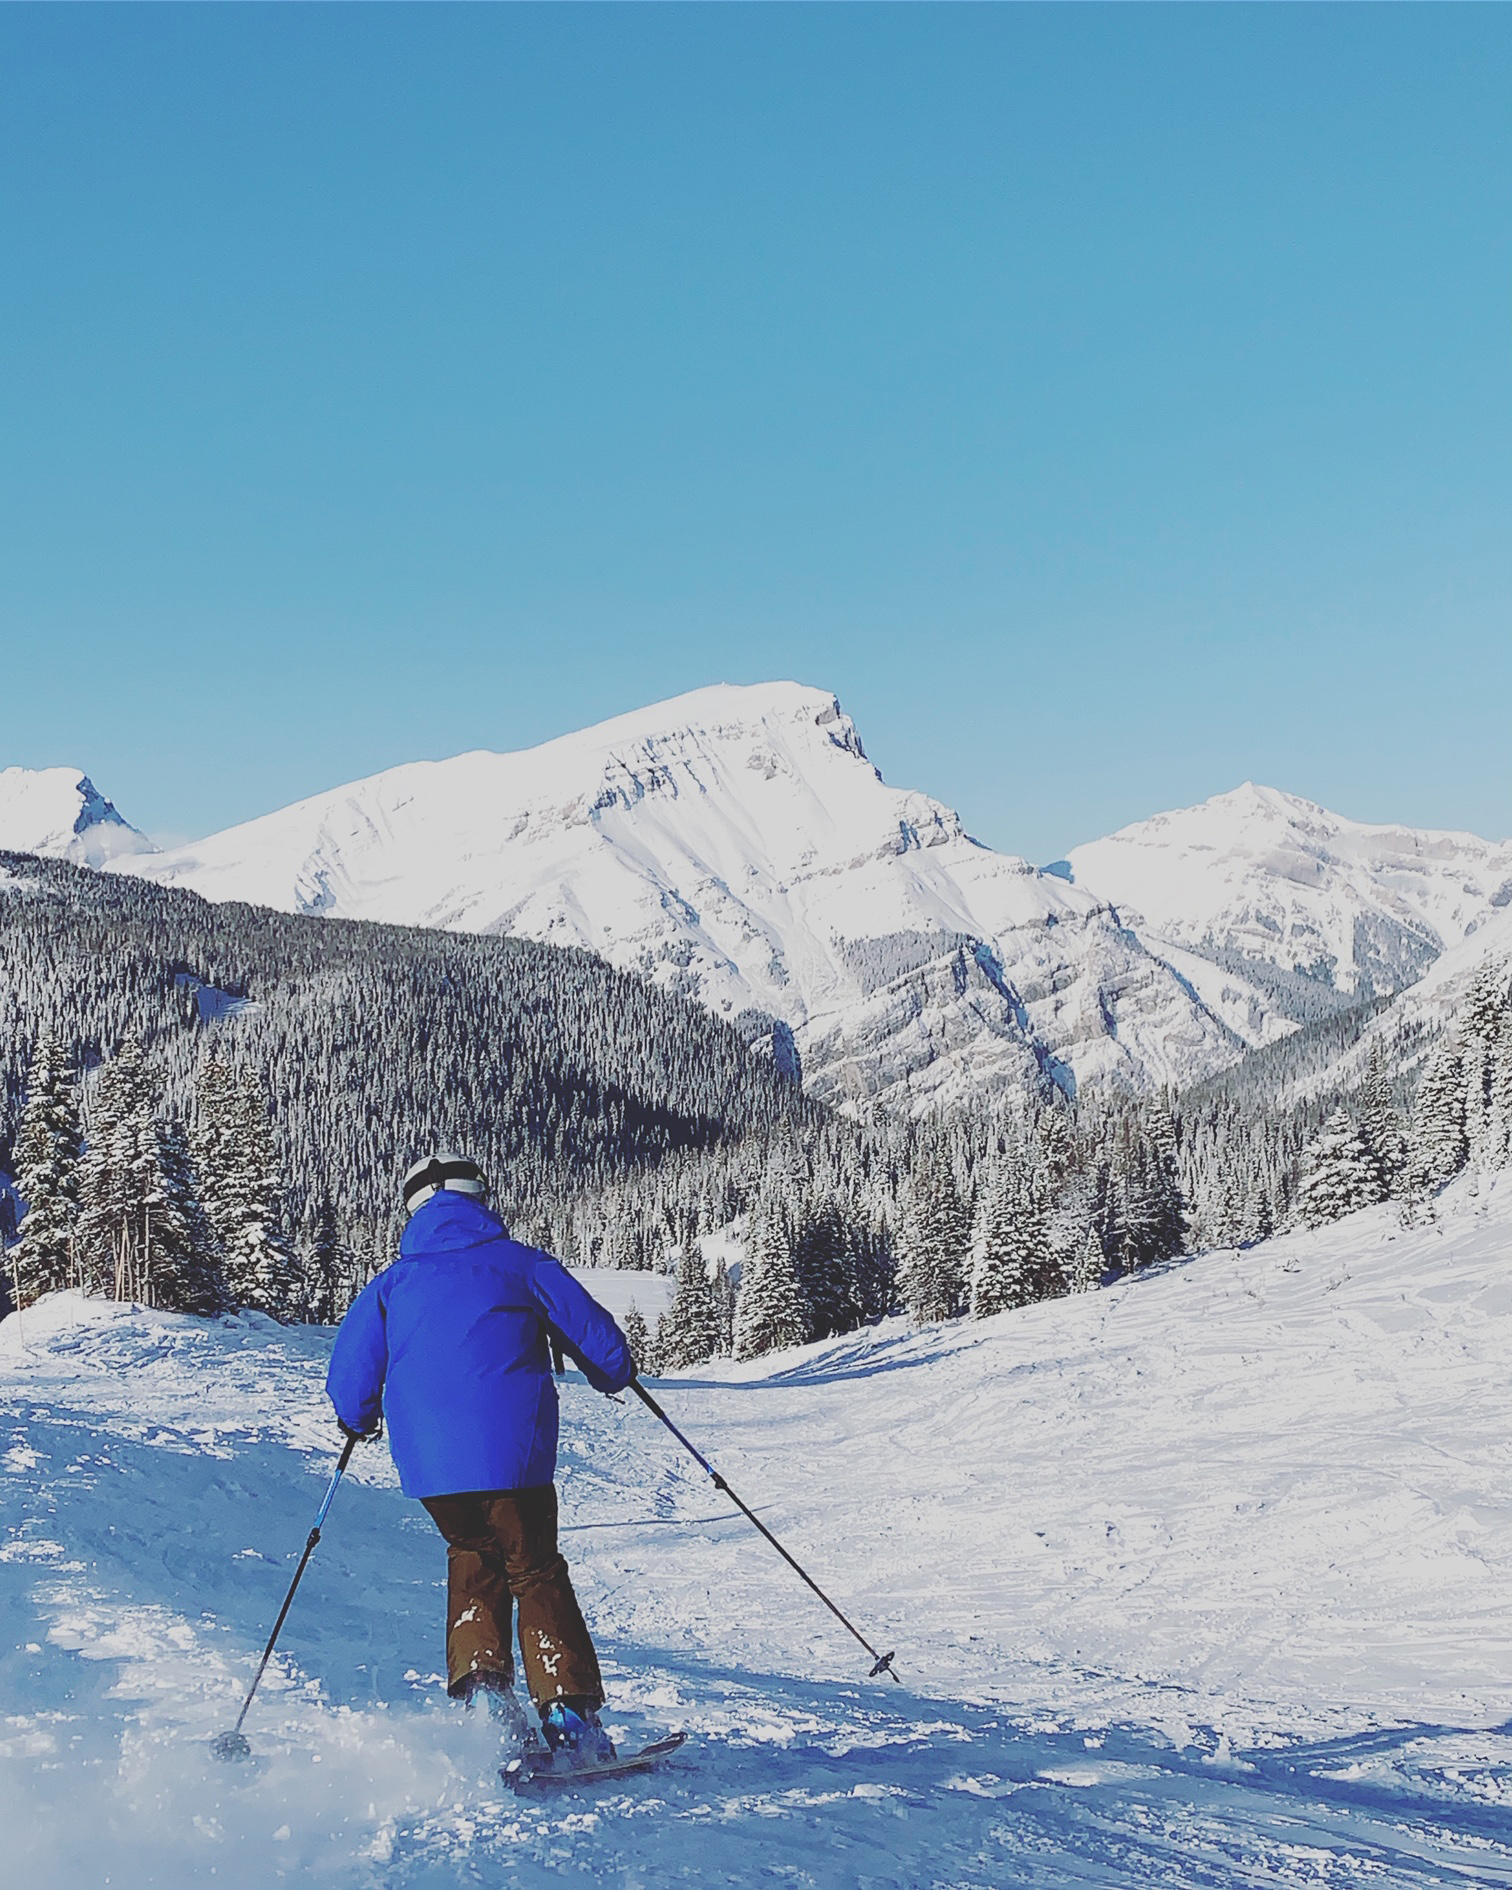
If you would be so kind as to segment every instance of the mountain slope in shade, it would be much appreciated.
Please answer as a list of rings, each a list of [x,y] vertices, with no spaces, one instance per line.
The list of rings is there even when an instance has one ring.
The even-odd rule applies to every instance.
[[[36,770],[12,767],[0,770],[0,849],[66,859],[74,864],[101,867],[121,858],[156,853],[154,843],[124,820],[112,803],[102,796],[87,776],[75,769],[59,767]]]
[[[1462,942],[1512,901],[1512,842],[1493,843],[1468,834],[1358,823],[1279,790],[1247,784],[1191,808],[1163,814],[1076,849],[1068,856],[1074,882],[1113,902],[1157,949],[1167,948],[1200,987],[1210,975],[1178,957],[1183,950],[1240,976],[1262,964],[1352,998],[1391,993],[1414,983],[1445,950]]]
[[[123,866],[218,899],[241,899],[289,910],[521,936],[590,948],[728,1016],[763,1013],[779,1054],[795,1045],[811,1088],[832,1098],[923,1102],[969,1084],[1114,1077],[1139,1088],[1183,1079],[1233,1059],[1242,1044],[1166,963],[1150,955],[1098,897],[978,844],[940,802],[885,784],[833,695],[794,684],[708,688],[516,754],[476,753],[394,769],[153,859]]]

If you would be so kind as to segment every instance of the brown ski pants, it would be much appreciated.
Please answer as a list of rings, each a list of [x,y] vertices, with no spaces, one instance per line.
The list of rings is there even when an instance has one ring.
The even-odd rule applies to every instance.
[[[448,1604],[447,1657],[449,1689],[455,1695],[470,1674],[484,1671],[513,1682],[512,1614],[517,1605],[519,1638],[529,1696],[539,1708],[558,1698],[581,1698],[598,1706],[604,1697],[597,1657],[557,1543],[557,1495],[553,1485],[509,1491],[470,1492],[422,1499],[448,1544]]]

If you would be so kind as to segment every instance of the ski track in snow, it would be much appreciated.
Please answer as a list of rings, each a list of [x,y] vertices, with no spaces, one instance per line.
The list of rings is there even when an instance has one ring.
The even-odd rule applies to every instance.
[[[1512,1181],[1461,1193],[1430,1226],[1402,1231],[1387,1210],[988,1322],[914,1331],[900,1323],[751,1366],[721,1366],[663,1385],[667,1406],[870,1635],[898,1652],[904,1686],[864,1681],[865,1659],[643,1410],[564,1386],[564,1544],[606,1660],[610,1724],[629,1742],[685,1726],[694,1739],[662,1772],[602,1790],[516,1800],[500,1788],[490,1728],[446,1703],[440,1671],[444,1552],[425,1514],[402,1498],[383,1447],[364,1448],[340,1495],[249,1723],[254,1762],[217,1766],[205,1742],[233,1720],[335,1457],[321,1384],[330,1335],[247,1317],[212,1325],[61,1296],[0,1328],[0,1813],[6,1889],[297,1882],[354,1889],[485,1884],[924,1886],[1512,1886],[1512,1400]]]

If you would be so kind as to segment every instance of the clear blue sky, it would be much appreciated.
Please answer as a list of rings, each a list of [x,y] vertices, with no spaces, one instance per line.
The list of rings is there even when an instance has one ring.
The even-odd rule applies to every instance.
[[[984,840],[1043,859],[1128,820],[1258,777],[1364,817],[1512,832],[1512,13],[1505,7],[9,7],[0,23],[0,764],[78,763],[149,830],[195,835],[401,760],[526,744],[704,682],[790,676],[836,689],[889,778],[952,801]]]

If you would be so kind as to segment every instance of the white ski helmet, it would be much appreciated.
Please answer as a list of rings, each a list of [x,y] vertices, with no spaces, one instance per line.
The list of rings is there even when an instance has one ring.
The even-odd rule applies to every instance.
[[[402,1192],[406,1213],[410,1215],[442,1189],[480,1200],[486,1196],[488,1183],[478,1164],[467,1157],[451,1151],[440,1151],[416,1162],[407,1172],[402,1183]]]

